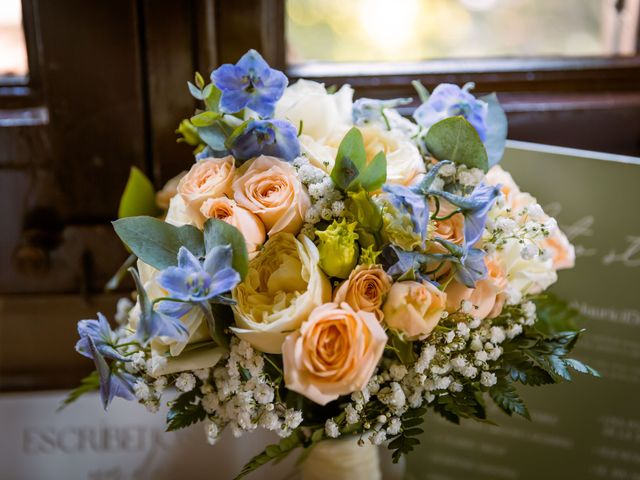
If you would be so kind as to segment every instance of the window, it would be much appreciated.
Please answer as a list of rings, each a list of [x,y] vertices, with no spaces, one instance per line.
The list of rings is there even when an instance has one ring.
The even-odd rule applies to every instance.
[[[0,3],[0,77],[7,81],[13,79],[27,77],[29,72],[27,49],[22,19],[22,7],[21,0],[3,0]]]
[[[635,55],[637,46],[638,12],[640,8],[640,0],[377,0],[355,0],[347,2],[340,0],[286,0],[287,62],[291,65],[309,62],[375,62],[379,61],[408,62],[438,59],[512,57],[583,56]]]

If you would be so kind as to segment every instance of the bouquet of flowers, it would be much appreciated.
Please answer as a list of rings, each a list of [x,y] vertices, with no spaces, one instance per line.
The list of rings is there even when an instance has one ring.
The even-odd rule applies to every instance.
[[[138,401],[154,412],[169,392],[168,431],[203,422],[207,440],[213,444],[223,429],[230,428],[235,436],[260,428],[276,432],[283,441],[268,447],[247,464],[240,476],[301,446],[308,453],[318,442],[354,435],[360,443],[387,444],[396,460],[416,447],[423,417],[430,409],[456,423],[462,418],[486,421],[485,401],[490,399],[507,414],[530,416],[514,385],[542,385],[571,379],[570,370],[597,375],[593,369],[568,356],[582,332],[575,325],[575,312],[544,290],[557,280],[557,270],[574,265],[574,249],[553,219],[498,166],[506,142],[506,117],[494,94],[477,99],[471,92],[473,85],[440,84],[431,93],[414,81],[421,103],[410,120],[399,113],[412,99],[378,100],[363,98],[353,102],[353,90],[347,85],[337,89],[303,79],[290,86],[284,73],[270,68],[258,53],[250,50],[234,65],[226,64],[213,71],[208,85],[198,73],[188,89],[203,107],[179,126],[181,140],[195,147],[195,163],[156,195],[165,212],[157,213],[150,184],[138,171],[132,173],[114,229],[137,260],[137,269],[129,268],[136,285],[135,305],[125,298],[119,305],[115,331],[104,316],[79,322],[77,352],[94,360],[96,369],[69,398],[99,389],[105,409],[115,397]]]

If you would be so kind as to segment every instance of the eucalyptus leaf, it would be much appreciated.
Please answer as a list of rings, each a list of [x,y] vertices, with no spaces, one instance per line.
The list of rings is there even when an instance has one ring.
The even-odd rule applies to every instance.
[[[378,153],[366,167],[357,180],[359,183],[366,191],[371,192],[380,189],[386,180],[387,174],[387,164],[385,155],[382,151]]]
[[[425,139],[425,143],[430,153],[438,160],[450,160],[456,163],[466,165],[471,168],[478,168],[486,172],[489,166],[487,152],[475,128],[465,119],[461,116],[455,116],[440,121],[430,127]]]
[[[499,163],[504,153],[508,130],[508,124],[506,115],[499,102],[495,93],[479,98],[488,104],[487,127],[487,136],[484,144],[487,152],[489,168]]]
[[[205,98],[202,91],[192,83],[187,81],[189,90],[192,96],[198,100],[202,100]]]
[[[240,231],[231,225],[221,220],[212,218],[207,221],[204,226],[204,243],[207,252],[217,245],[230,245],[233,252],[232,266],[240,275],[241,279],[244,279],[248,271],[248,254],[244,237]]]
[[[362,188],[369,192],[377,190],[383,185],[386,180],[387,168],[386,157],[383,151],[379,152],[368,164],[362,134],[355,126],[345,136],[341,142],[337,154],[336,161],[331,173],[331,177],[335,184],[344,191],[355,190]]]
[[[225,145],[226,136],[221,128],[216,124],[212,125],[203,127],[197,127],[198,134],[203,141],[213,150],[217,152],[227,151]]]
[[[341,142],[338,149],[335,165],[331,173],[331,177],[338,186],[346,191],[359,175],[366,165],[366,155],[363,138],[361,132],[355,127],[350,129]]]
[[[219,101],[221,96],[221,92],[212,82],[205,87],[203,91],[204,99],[206,105],[208,109],[214,112],[219,112]]]
[[[207,127],[212,125],[221,117],[220,113],[209,111],[204,111],[190,118],[191,123],[196,127]]]
[[[161,209],[157,206],[155,196],[155,190],[150,180],[136,166],[131,167],[129,177],[119,204],[118,217],[120,218],[143,215],[155,216],[160,215]]]
[[[177,265],[177,257],[180,247],[184,246],[197,257],[204,256],[204,242],[202,233],[195,227],[187,225],[177,227],[156,218],[145,216],[137,216],[120,219],[112,223],[117,234],[120,238],[140,260],[157,269],[162,270],[170,266]]]

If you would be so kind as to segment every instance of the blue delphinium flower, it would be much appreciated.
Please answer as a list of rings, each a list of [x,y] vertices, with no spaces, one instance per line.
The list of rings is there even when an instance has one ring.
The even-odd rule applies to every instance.
[[[487,137],[487,126],[488,104],[481,100],[476,99],[468,90],[473,87],[473,84],[467,84],[461,88],[453,84],[440,84],[434,90],[426,102],[416,109],[413,116],[418,124],[427,128],[444,119],[455,116],[462,116],[475,128],[483,143]]]
[[[436,241],[444,246],[449,252],[451,256],[449,259],[457,264],[455,276],[459,282],[470,288],[475,288],[476,282],[487,276],[487,268],[484,259],[485,253],[482,249],[473,248],[470,244],[458,245],[443,239],[436,239]]]
[[[473,245],[481,238],[486,222],[489,211],[500,193],[500,187],[487,185],[480,182],[469,196],[461,196],[445,191],[429,190],[429,193],[443,198],[461,209],[465,219],[464,228],[465,243],[469,245]]]
[[[136,380],[134,376],[126,372],[122,371],[115,372],[111,370],[105,359],[91,337],[87,335],[83,338],[87,339],[86,345],[88,349],[88,357],[93,358],[100,381],[100,395],[105,411],[115,396],[131,401],[136,399],[133,386]]]
[[[429,219],[429,209],[425,197],[415,192],[408,187],[397,185],[392,185],[388,184],[383,186],[383,191],[388,194],[388,198],[392,205],[402,212],[403,211],[409,214],[413,224],[414,232],[420,235],[424,239],[426,238]]]
[[[276,103],[283,94],[288,83],[288,79],[283,72],[271,68],[257,51],[251,49],[235,64],[224,64],[212,72],[211,78],[216,87],[222,91],[219,105],[221,110],[226,113],[236,113],[246,107],[256,112],[263,117],[270,117],[273,113]]]
[[[240,282],[240,274],[232,268],[232,248],[228,245],[220,245],[212,248],[207,254],[202,264],[186,247],[181,247],[178,253],[178,266],[169,267],[159,273],[157,280],[158,284],[168,292],[168,296],[176,301],[167,300],[160,302],[158,309],[161,313],[174,318],[179,318],[186,314],[192,307],[201,305],[207,308],[209,301],[228,302],[221,295],[230,291]]]
[[[231,152],[236,159],[242,161],[247,160],[262,155],[266,155],[280,158],[286,161],[291,161],[300,155],[300,146],[296,128],[287,120],[250,120],[246,125],[243,131],[231,140]]]
[[[92,341],[99,352],[106,357],[122,361],[130,361],[118,352],[115,347],[118,341],[117,335],[112,330],[106,318],[102,313],[97,313],[98,319],[79,320],[77,327],[80,339],[76,344],[75,348],[77,352],[89,358],[93,358],[90,348],[90,341]]]
[[[181,341],[187,341],[189,332],[185,325],[177,318],[166,314],[159,309],[154,309],[154,304],[149,298],[145,290],[135,269],[129,269],[136,285],[138,296],[138,302],[140,306],[140,316],[136,330],[135,338],[140,341],[143,345],[148,343],[151,339],[160,336],[166,336]]]

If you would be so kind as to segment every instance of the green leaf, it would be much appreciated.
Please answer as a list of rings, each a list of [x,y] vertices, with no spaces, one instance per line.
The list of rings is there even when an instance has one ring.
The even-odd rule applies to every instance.
[[[355,190],[362,188],[368,191],[374,191],[380,188],[386,180],[387,166],[385,153],[379,152],[368,164],[367,161],[363,138],[361,133],[356,127],[352,127],[342,140],[338,149],[336,161],[331,173],[331,177],[335,184],[344,191]]]
[[[221,96],[221,92],[212,82],[205,87],[203,91],[204,99],[206,105],[208,109],[214,112],[219,112],[219,101]]]
[[[366,154],[362,134],[357,128],[353,127],[348,132],[340,143],[337,154],[336,161],[331,173],[331,177],[338,186],[346,191],[354,182],[366,165]]]
[[[241,279],[244,279],[248,271],[248,254],[246,244],[244,237],[240,231],[231,225],[221,220],[212,218],[207,221],[204,226],[204,239],[206,251],[210,250],[214,247],[220,245],[230,245],[233,252],[232,266],[240,275]]]
[[[487,128],[487,134],[484,144],[487,152],[489,168],[499,163],[503,155],[506,143],[508,128],[508,124],[506,115],[499,102],[495,93],[478,98],[488,104],[488,110],[486,122]]]
[[[561,332],[576,330],[578,323],[581,319],[580,313],[575,309],[569,306],[567,302],[548,292],[533,299],[536,306],[536,314],[537,320],[535,326],[536,330],[547,336],[551,336]]]
[[[290,436],[283,439],[277,444],[268,446],[259,454],[253,457],[242,469],[238,476],[234,479],[237,480],[247,475],[262,466],[271,461],[277,462],[283,459],[295,449],[303,445],[303,435],[299,430],[295,430]]]
[[[167,431],[173,431],[187,427],[193,424],[205,420],[206,413],[198,399],[199,388],[196,387],[191,391],[181,394],[171,403],[169,411],[167,415]]]
[[[187,81],[189,90],[192,96],[198,100],[202,100],[204,99],[203,92],[196,86],[190,82],[188,82]]]
[[[486,172],[488,169],[488,159],[486,150],[475,128],[465,119],[461,116],[455,116],[440,121],[430,127],[425,139],[426,146],[431,154],[438,160],[450,160],[457,163],[481,169]]]
[[[94,371],[86,377],[81,380],[81,384],[69,393],[67,397],[63,401],[58,408],[57,411],[61,410],[70,404],[74,402],[84,394],[99,390],[100,382],[98,371]]]
[[[415,80],[411,82],[411,83],[418,95],[421,102],[422,103],[423,103],[427,102],[430,96],[429,92],[419,80]]]
[[[410,409],[401,417],[402,427],[401,432],[389,443],[388,447],[392,452],[392,457],[393,463],[397,463],[402,455],[405,455],[414,450],[415,447],[420,444],[420,440],[414,437],[422,434],[425,430],[416,427],[424,422],[424,416],[427,410],[424,408],[418,408],[416,409]]]
[[[226,136],[222,129],[216,124],[208,126],[202,127],[197,127],[197,131],[199,136],[209,147],[215,151],[226,151],[225,142]]]
[[[209,111],[204,111],[190,118],[191,123],[196,127],[207,127],[212,125],[221,117],[220,113]]]
[[[565,359],[565,364],[580,373],[587,374],[597,377],[601,376],[599,372],[591,367],[576,359],[570,358]]]
[[[529,420],[531,419],[525,404],[518,394],[514,386],[504,377],[500,376],[496,384],[489,389],[489,395],[498,407],[502,409],[507,414],[511,416],[514,413],[520,415]]]
[[[359,183],[366,191],[371,192],[380,189],[386,180],[387,172],[387,163],[385,154],[381,150],[371,161],[357,179]]]
[[[413,342],[402,339],[395,331],[389,330],[389,334],[391,338],[391,344],[398,358],[403,364],[408,366],[412,364],[416,361],[416,356],[415,352],[413,348]]]
[[[202,233],[195,227],[187,225],[177,227],[156,218],[143,216],[125,218],[112,222],[116,233],[138,258],[156,269],[161,270],[177,264],[177,255],[181,246],[185,247],[198,258],[204,256],[204,242]]]
[[[200,73],[196,71],[194,76],[194,80],[196,85],[199,89],[203,89],[205,83],[204,79]]]
[[[119,204],[118,217],[120,218],[143,215],[156,216],[160,215],[163,211],[156,205],[155,191],[151,182],[138,167],[132,166],[129,177]]]

